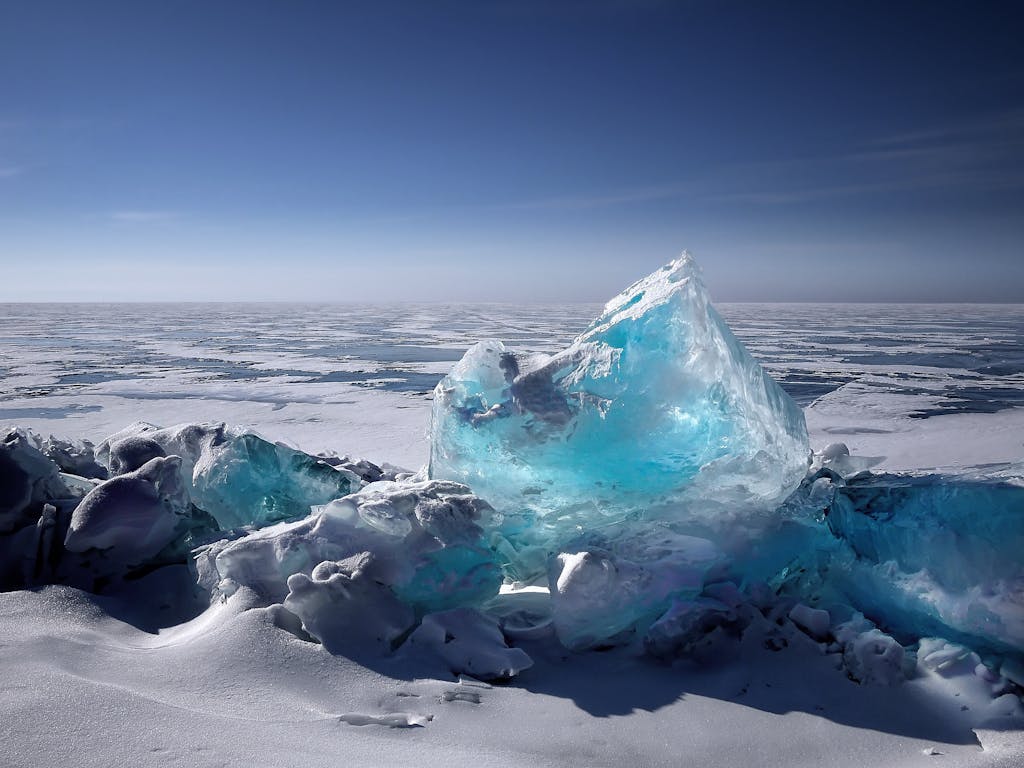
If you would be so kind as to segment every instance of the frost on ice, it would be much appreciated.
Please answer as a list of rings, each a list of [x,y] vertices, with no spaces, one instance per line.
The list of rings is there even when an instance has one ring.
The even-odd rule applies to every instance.
[[[709,303],[695,261],[687,254],[635,284],[608,303],[602,315],[564,351],[552,356],[519,357],[498,341],[483,341],[472,347],[435,390],[429,476],[463,482],[502,511],[529,509],[556,539],[580,525],[585,528],[641,511],[645,517],[710,521],[743,513],[772,511],[799,483],[807,468],[809,449],[802,411],[756,363]]]

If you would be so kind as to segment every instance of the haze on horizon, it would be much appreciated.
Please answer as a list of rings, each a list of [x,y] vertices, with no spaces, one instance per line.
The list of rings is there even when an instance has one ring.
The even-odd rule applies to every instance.
[[[1018,37],[1024,11],[1016,2],[793,3],[601,0],[468,2],[80,2],[45,0],[0,8],[0,301],[232,300],[339,301],[600,301],[687,249],[699,258],[716,301],[1024,301],[1024,50]]]

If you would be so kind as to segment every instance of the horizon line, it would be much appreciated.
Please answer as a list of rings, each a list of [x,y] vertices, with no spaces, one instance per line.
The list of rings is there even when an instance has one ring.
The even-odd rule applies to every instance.
[[[610,300],[458,300],[440,299],[357,301],[348,300],[284,299],[215,299],[105,300],[101,299],[81,300],[36,300],[0,299],[0,306],[11,305],[37,306],[44,305],[115,305],[134,306],[157,305],[317,305],[340,306],[409,305],[526,305],[543,306],[566,305],[604,305]],[[712,300],[712,305],[733,305],[738,304],[761,305],[879,305],[962,306],[1024,306],[1024,301],[923,300],[919,299],[871,300],[845,300],[802,299],[798,300]]]

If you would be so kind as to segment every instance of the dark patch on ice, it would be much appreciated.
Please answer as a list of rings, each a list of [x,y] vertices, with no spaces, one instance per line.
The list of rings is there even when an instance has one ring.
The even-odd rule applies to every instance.
[[[830,379],[826,377],[820,377],[797,375],[776,375],[776,379],[784,391],[800,406],[805,406],[809,405],[819,398],[838,389],[853,378]]]
[[[423,362],[456,362],[464,355],[465,348],[426,346],[417,346],[402,344],[355,344],[333,345],[311,351],[321,356],[334,357],[346,357],[375,362],[395,362],[400,363]]]
[[[432,391],[438,382],[443,378],[443,374],[401,370],[384,370],[375,372],[361,371],[336,371],[306,380],[311,383],[349,383],[359,386],[381,389],[394,392],[427,392]]]
[[[978,345],[965,350],[951,351],[940,349],[935,350],[892,352],[855,352],[842,354],[842,362],[864,365],[907,366],[929,367],[948,369],[962,369],[986,375],[1010,376],[1024,372],[1024,358],[1020,357],[1021,345]],[[878,340],[872,340],[870,346],[882,346]]]
[[[1016,375],[1024,372],[1024,358],[1012,360],[1005,360],[986,365],[976,369],[979,374],[1002,377]]]
[[[821,430],[829,434],[842,435],[873,434],[891,434],[893,430],[877,428],[852,426],[850,427],[827,427]]]
[[[102,406],[94,405],[71,405],[62,407],[42,407],[34,408],[28,407],[0,408],[0,419],[40,418],[47,419],[60,419],[78,413],[96,412],[102,410]]]
[[[1024,406],[1024,390],[1005,387],[966,387],[942,394],[940,399],[930,407],[918,409],[908,414],[911,418],[923,419],[933,416],[961,413],[990,414],[1011,408]]]
[[[86,385],[118,380],[132,380],[138,378],[138,376],[99,371],[87,372],[64,374],[57,377],[57,385]]]

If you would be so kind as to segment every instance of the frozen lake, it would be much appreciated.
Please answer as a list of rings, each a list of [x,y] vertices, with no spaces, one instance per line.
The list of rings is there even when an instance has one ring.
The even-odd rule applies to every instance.
[[[448,668],[375,660],[366,666],[281,629],[282,606],[265,607],[245,588],[188,621],[176,618],[155,634],[130,624],[132,604],[171,610],[177,602],[158,603],[163,575],[180,563],[128,583],[124,598],[95,597],[63,586],[0,593],[0,676],[10,694],[0,698],[13,764],[239,764],[258,753],[277,766],[329,762],[341,753],[358,764],[471,764],[559,766],[677,765],[681,757],[706,767],[746,765],[754,753],[767,765],[925,766],[938,759],[950,767],[1020,765],[1020,700],[978,672],[977,656],[941,674],[925,665],[896,687],[852,683],[838,656],[790,623],[783,643],[772,644],[785,614],[764,625],[772,638],[752,633],[729,663],[652,664],[629,649],[569,654],[549,636],[516,641],[535,663],[514,685],[463,684]],[[493,336],[524,352],[551,352],[568,343],[601,309],[596,305],[56,305],[0,304],[0,422],[95,442],[138,419],[163,424],[222,420],[311,451],[346,453],[415,468],[426,460],[432,389],[471,343]],[[840,440],[882,468],[1019,477],[1024,443],[1024,306],[770,305],[720,305],[727,322],[805,411],[813,447]],[[408,716],[424,727],[392,730],[387,718]],[[41,712],[52,713],[52,727],[38,728]],[[110,729],[111,712],[132,727]]]
[[[471,343],[494,337],[523,352],[551,352],[567,344],[601,310],[598,304],[417,304],[394,305],[308,304],[0,304],[0,422],[27,426],[44,433],[97,440],[137,419],[162,424],[210,420],[239,424],[310,451],[336,451],[414,467],[425,460],[431,389]],[[1024,454],[1019,428],[1024,404],[1024,305],[724,304],[718,308],[734,331],[806,412],[814,445],[840,439],[863,453],[883,455],[898,469],[966,466],[1019,460]]]

